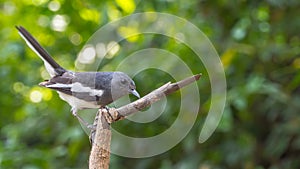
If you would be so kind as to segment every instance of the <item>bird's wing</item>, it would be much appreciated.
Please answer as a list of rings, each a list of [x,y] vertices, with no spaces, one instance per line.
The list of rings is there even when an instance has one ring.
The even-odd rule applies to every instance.
[[[81,73],[65,72],[64,74],[60,76],[56,76],[47,81],[40,83],[40,85],[49,88],[75,97],[82,100],[89,101],[99,101],[104,93],[104,89],[95,88],[95,84],[90,81],[94,81],[94,77],[95,77],[93,73]],[[76,77],[78,76],[83,76],[81,77]],[[86,78],[89,77],[90,75],[90,78]]]
[[[37,41],[26,29],[21,26],[16,26],[20,35],[26,42],[29,47],[43,60],[45,65],[46,69],[50,75],[52,77],[63,74],[63,73],[67,71],[61,67],[48,53]]]

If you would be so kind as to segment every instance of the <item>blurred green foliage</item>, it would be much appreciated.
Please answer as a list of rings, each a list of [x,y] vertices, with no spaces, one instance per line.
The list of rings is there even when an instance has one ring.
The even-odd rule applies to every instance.
[[[60,64],[68,69],[75,69],[74,62],[78,53],[90,36],[99,28],[109,22],[132,13],[150,11],[169,13],[186,19],[194,24],[206,34],[216,48],[225,68],[228,87],[227,102],[223,118],[217,130],[209,140],[202,144],[197,142],[200,131],[208,111],[210,100],[210,84],[204,66],[192,57],[196,55],[187,47],[170,38],[157,35],[142,35],[131,41],[123,42],[132,46],[132,51],[150,47],[155,47],[167,50],[178,55],[187,63],[194,73],[202,72],[204,76],[198,83],[201,96],[201,106],[196,124],[184,140],[167,152],[150,158],[138,159],[123,158],[115,155],[111,156],[111,169],[128,168],[192,169],[227,168],[263,169],[300,168],[300,103],[300,56],[300,22],[299,13],[300,1],[294,0],[241,1],[171,0],[138,1],[128,0],[102,1],[26,0],[0,0],[0,7],[0,47],[0,95],[0,168],[20,168],[25,169],[48,168],[86,168],[90,149],[88,138],[77,121],[69,112],[70,106],[59,99],[56,93],[47,89],[38,87],[37,84],[47,78],[41,61],[25,44],[13,26],[21,25],[28,29],[55,58]],[[169,127],[176,118],[180,93],[170,96],[168,103],[168,111],[160,118],[150,123],[140,125],[126,120],[113,126],[126,135],[140,137],[156,135]],[[143,95],[169,80],[173,80],[169,75],[159,71],[149,70],[137,75],[135,79],[139,91]],[[100,70],[113,70],[114,60],[119,60],[117,56],[113,58],[106,58],[101,66]],[[119,52],[121,58],[126,56]]]

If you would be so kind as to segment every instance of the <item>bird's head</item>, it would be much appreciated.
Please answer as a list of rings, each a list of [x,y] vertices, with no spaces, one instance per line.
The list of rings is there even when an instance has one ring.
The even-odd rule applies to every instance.
[[[136,91],[136,87],[134,81],[126,74],[122,72],[114,72],[111,84],[111,91],[113,100],[115,100],[123,96],[131,93],[132,94],[139,98],[140,98],[140,96],[138,92]]]

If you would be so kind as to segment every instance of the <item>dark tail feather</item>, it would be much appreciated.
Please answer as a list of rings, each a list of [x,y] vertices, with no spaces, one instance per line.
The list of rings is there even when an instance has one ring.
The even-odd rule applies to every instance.
[[[21,26],[16,26],[20,34],[30,46],[41,58],[45,62],[51,66],[55,72],[56,75],[59,75],[67,71],[61,67],[48,53],[37,41],[26,29]],[[48,71],[50,74],[49,70]]]

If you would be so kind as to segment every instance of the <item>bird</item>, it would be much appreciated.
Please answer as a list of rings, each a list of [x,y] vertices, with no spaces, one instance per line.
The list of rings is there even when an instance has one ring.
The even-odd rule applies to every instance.
[[[132,94],[139,98],[140,96],[136,89],[136,86],[134,82],[128,75],[123,72],[76,72],[65,69],[58,64],[53,58],[25,28],[21,26],[15,26],[19,34],[25,41],[30,48],[43,60],[45,67],[51,78],[38,84],[41,86],[52,89],[58,92],[60,98],[68,103],[71,107],[71,112],[78,120],[89,128],[92,127],[78,115],[78,111],[84,109],[95,109],[99,108],[104,107],[116,100],[128,94]]]

